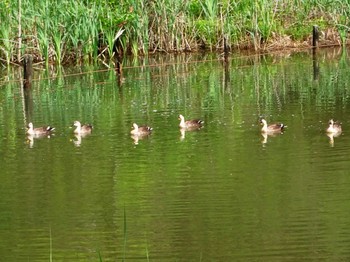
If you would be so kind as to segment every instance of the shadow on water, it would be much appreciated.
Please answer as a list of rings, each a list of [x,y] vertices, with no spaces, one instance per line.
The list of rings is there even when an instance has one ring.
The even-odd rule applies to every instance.
[[[29,257],[36,261],[47,260],[50,256],[57,260],[83,260],[100,258],[104,260],[186,260],[253,261],[257,260],[266,261],[325,259],[343,260],[349,257],[348,217],[349,159],[350,135],[348,75],[349,59],[345,49],[321,49],[314,55],[311,51],[254,56],[232,55],[224,64],[215,54],[167,56],[155,56],[134,61],[124,60],[122,74],[94,67],[77,68],[62,68],[50,73],[34,71],[31,91],[22,95],[16,71],[1,72],[0,107],[0,154],[3,159],[0,190],[2,227],[0,241],[0,253],[4,260],[23,260]],[[26,137],[24,123],[30,119],[38,126],[49,124],[56,128],[52,137]],[[283,122],[288,126],[282,135],[266,136],[261,134],[258,120],[262,115],[270,122]],[[187,131],[179,129],[179,113],[191,119],[202,118],[205,124],[201,130]],[[94,129],[90,136],[76,136],[70,128],[75,120],[93,124]],[[131,137],[130,130],[133,122],[149,124],[153,127],[152,135]],[[342,122],[343,132],[339,137],[326,136],[327,122],[333,118]]]

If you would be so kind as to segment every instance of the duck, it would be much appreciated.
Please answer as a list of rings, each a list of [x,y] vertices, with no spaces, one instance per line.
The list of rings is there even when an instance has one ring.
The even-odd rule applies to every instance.
[[[329,121],[329,126],[326,130],[327,133],[337,135],[335,134],[340,134],[342,132],[342,128],[341,125],[333,121],[335,120],[331,119]]]
[[[186,122],[184,116],[180,114],[178,117],[178,118],[180,121],[179,127],[182,128],[190,129],[193,128],[201,128],[203,125],[204,121],[199,119],[187,120]]]
[[[145,125],[146,126],[139,126],[135,123],[133,123],[133,128],[130,132],[132,135],[141,136],[149,135],[152,132],[153,128]]]
[[[28,128],[26,132],[29,135],[37,135],[35,136],[44,135],[48,135],[56,128],[49,126],[47,126],[34,128],[34,126],[32,122],[31,122],[29,123],[27,128]]]
[[[88,134],[92,132],[93,126],[89,124],[80,125],[82,124],[78,121],[74,121],[74,124],[72,125],[76,126],[76,129],[74,131],[75,134]]]
[[[284,131],[285,125],[282,123],[276,123],[268,125],[266,120],[265,119],[261,119],[260,122],[261,124],[262,122],[263,126],[261,130],[261,132],[271,134],[276,133],[280,133]]]

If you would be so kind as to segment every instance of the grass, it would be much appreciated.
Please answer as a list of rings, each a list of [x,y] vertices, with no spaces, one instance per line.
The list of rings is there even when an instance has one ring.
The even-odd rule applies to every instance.
[[[48,65],[52,63],[59,65],[64,63],[97,61],[97,59],[111,59],[117,51],[137,56],[157,52],[180,52],[204,48],[215,51],[222,51],[224,36],[231,48],[242,49],[268,50],[271,46],[283,48],[284,44],[276,45],[282,39],[289,37],[296,43],[302,43],[309,39],[313,25],[318,24],[321,30],[332,29],[341,43],[346,44],[349,26],[350,0],[341,1],[313,0],[278,1],[258,0],[233,1],[223,0],[192,0],[180,2],[171,0],[140,1],[132,0],[119,1],[115,0],[78,1],[41,1],[37,3],[29,0],[13,1],[5,0],[0,2],[0,61],[7,66],[11,63],[19,63],[17,54],[32,53],[36,62],[42,62]],[[120,30],[125,30],[118,40],[118,49],[115,48],[116,41],[115,37]],[[18,36],[20,29],[22,32],[21,43]],[[17,19],[20,12],[22,19]]]

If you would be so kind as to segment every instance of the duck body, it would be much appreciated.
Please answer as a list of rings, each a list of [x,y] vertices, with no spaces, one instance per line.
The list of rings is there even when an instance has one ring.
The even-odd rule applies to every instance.
[[[329,134],[333,134],[336,135],[341,133],[342,132],[342,128],[341,125],[333,121],[333,119],[332,119],[330,120],[329,121],[329,125],[327,129],[326,128],[326,132]]]
[[[185,121],[184,116],[180,114],[178,118],[180,121],[179,127],[181,128],[190,129],[197,128],[201,128],[203,126],[204,122],[203,120],[197,119],[189,120]]]
[[[139,126],[135,123],[133,123],[133,128],[130,132],[132,135],[141,136],[149,135],[152,131],[154,129],[150,127],[145,125],[143,126]]]
[[[265,119],[261,119],[260,121],[263,125],[262,129],[261,130],[262,133],[270,134],[279,133],[283,132],[285,125],[282,123],[276,123],[268,125],[266,120]]]
[[[74,131],[75,134],[80,134],[80,135],[84,134],[88,134],[92,132],[93,126],[89,124],[80,125],[82,124],[78,121],[74,121],[74,124],[72,124],[76,127]]]
[[[28,125],[28,128],[26,132],[29,135],[34,135],[38,136],[43,135],[49,135],[55,128],[50,126],[40,127],[34,128],[34,126],[32,122],[31,121]]]

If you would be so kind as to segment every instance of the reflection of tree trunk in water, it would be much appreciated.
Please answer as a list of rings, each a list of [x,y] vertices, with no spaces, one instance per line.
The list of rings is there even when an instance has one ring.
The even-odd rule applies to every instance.
[[[232,88],[229,84],[230,82],[229,62],[229,47],[227,44],[227,40],[225,36],[224,38],[224,58],[223,62],[224,66],[223,85],[223,95],[227,94],[228,93],[230,98],[231,104],[231,110],[232,108],[233,109],[234,103]],[[232,109],[232,114],[234,112],[233,110]]]
[[[117,84],[120,97],[121,101],[123,101],[123,92],[122,83],[123,79],[122,64],[122,57],[119,55],[117,55],[116,58],[116,64],[115,69],[117,80]]]
[[[29,122],[32,119],[33,111],[33,102],[31,89],[32,75],[33,70],[32,65],[32,60],[33,62],[32,56],[28,55],[24,57],[24,65],[23,63],[24,69],[24,77],[23,81],[21,76],[21,83],[23,84],[21,87],[22,102],[23,106],[23,112],[24,124],[26,127],[29,118]]]
[[[228,90],[229,86],[228,83],[229,85],[230,79],[229,66],[227,62],[225,62],[224,65],[224,90]]]
[[[262,115],[261,113],[260,102],[260,84],[259,79],[260,81],[260,75],[258,70],[255,70],[256,68],[255,64],[254,66],[254,71],[253,75],[255,76],[254,82],[255,92],[256,90],[256,95],[257,99],[256,100],[257,104],[258,114],[261,118]]]
[[[313,67],[313,78],[314,80],[318,80],[319,78],[319,65],[317,57],[316,49],[314,47],[312,50]]]
[[[230,77],[229,66],[228,62],[224,61],[223,86],[223,88],[222,93],[224,98],[228,93],[230,100],[231,104],[232,114],[233,114],[234,101],[233,94],[234,93],[232,89],[234,87],[229,85],[230,81]]]
[[[32,94],[32,90],[28,89],[25,89],[24,92],[24,107],[26,118],[27,119],[28,119],[30,123],[33,116],[33,103]]]
[[[313,68],[313,78],[314,80],[318,80],[319,74],[319,66],[317,58],[317,49],[319,37],[319,31],[318,26],[314,25],[313,27],[312,36],[312,46],[313,46],[312,50]]]

